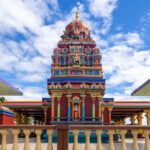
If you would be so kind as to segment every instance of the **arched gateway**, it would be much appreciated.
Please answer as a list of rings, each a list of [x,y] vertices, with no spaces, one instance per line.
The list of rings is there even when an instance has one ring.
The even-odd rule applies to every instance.
[[[61,41],[59,41],[57,46],[54,50],[52,57],[51,74],[51,78],[47,80],[47,86],[50,97],[50,101],[47,101],[47,99],[43,99],[43,104],[45,108],[45,112],[48,124],[65,123],[72,123],[79,124],[83,123],[85,124],[89,123],[100,124],[111,124],[111,113],[113,105],[113,98],[103,98],[106,88],[105,83],[105,79],[103,78],[102,69],[100,49],[96,47],[96,43],[91,37],[91,32],[86,24],[79,20],[79,14],[77,10],[76,15],[76,19],[66,26],[66,29],[61,37]],[[49,104],[50,109],[48,109],[47,104]],[[51,110],[51,113],[47,112]]]

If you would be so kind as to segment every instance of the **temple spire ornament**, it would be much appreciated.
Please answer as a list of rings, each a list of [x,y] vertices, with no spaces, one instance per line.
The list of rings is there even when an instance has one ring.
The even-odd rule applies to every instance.
[[[80,4],[79,0],[77,0],[77,6],[76,17],[76,21],[79,21],[79,8]]]
[[[77,9],[76,14],[76,20],[79,21],[79,11]]]

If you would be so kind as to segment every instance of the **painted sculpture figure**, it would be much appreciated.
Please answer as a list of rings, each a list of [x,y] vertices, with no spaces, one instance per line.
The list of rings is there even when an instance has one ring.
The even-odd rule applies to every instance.
[[[79,20],[79,13],[77,10],[76,15],[76,19],[66,26],[64,33],[61,37],[61,41],[58,42],[57,46],[54,50],[52,57],[51,74],[51,78],[47,80],[47,89],[51,99],[43,98],[43,106],[45,113],[45,120],[47,124],[68,123],[80,123],[88,124],[92,123],[97,124],[111,124],[111,113],[113,105],[113,98],[103,98],[106,88],[105,83],[105,79],[103,78],[103,74],[101,61],[102,57],[100,53],[100,49],[96,47],[96,43],[91,37],[91,32],[86,24]]]

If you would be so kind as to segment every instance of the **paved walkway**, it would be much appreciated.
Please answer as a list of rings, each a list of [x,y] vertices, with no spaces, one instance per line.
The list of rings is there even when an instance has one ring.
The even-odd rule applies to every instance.
[[[144,150],[144,141],[145,143],[144,139],[139,139],[138,142],[139,150]],[[128,139],[126,140],[127,150],[132,150],[132,139]],[[31,150],[35,150],[35,148],[36,144],[34,140],[36,139],[30,139],[30,148]],[[24,141],[20,140],[19,141],[19,150],[23,150],[24,148]],[[117,143],[115,143],[115,150],[120,150],[121,143],[119,142]],[[42,150],[47,150],[47,143],[42,143]],[[85,146],[85,144],[79,144],[79,150],[84,150]],[[103,150],[108,150],[108,144],[102,144],[103,146]],[[91,150],[96,150],[96,144],[91,144]],[[12,148],[12,144],[8,144],[7,146],[7,150],[11,150]],[[57,145],[55,142],[53,145],[53,150],[57,150]],[[72,149],[73,144],[69,144],[69,150],[73,150]]]

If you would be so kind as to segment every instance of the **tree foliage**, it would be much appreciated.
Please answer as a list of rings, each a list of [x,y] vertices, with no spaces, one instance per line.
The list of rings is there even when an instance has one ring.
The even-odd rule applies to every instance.
[[[5,97],[0,97],[0,103],[4,103],[6,101]]]

